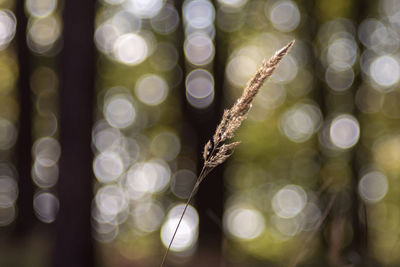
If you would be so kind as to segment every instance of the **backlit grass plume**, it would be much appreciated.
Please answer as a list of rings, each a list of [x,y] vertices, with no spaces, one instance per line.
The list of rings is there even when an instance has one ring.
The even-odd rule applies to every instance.
[[[194,193],[200,184],[211,170],[222,163],[231,156],[235,148],[240,142],[229,142],[229,140],[233,138],[235,132],[246,118],[254,98],[266,79],[271,76],[281,60],[287,54],[294,43],[294,40],[278,51],[268,60],[264,60],[261,66],[247,84],[241,96],[231,108],[224,111],[221,122],[219,124],[212,138],[205,144],[203,156],[204,163],[201,171],[187,201],[177,226],[167,249],[162,260],[161,267],[163,266],[166,259],[183,217]]]

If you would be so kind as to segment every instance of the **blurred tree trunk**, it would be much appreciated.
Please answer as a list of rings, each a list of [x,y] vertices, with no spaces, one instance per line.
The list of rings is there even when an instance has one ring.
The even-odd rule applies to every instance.
[[[222,219],[224,196],[223,175],[223,166],[219,166],[211,172],[200,186],[196,195],[196,205],[199,216],[199,245],[194,262],[194,266],[201,266],[205,259],[211,266],[219,266],[222,259],[221,251],[222,237]],[[182,81],[182,88],[181,92],[182,98],[182,108],[184,116],[184,123],[196,132],[196,136],[191,138],[189,145],[196,145],[197,166],[197,170],[201,170],[203,163],[202,157],[204,145],[212,136],[221,117],[222,105],[222,90],[224,67],[217,59],[219,55],[216,50],[213,68],[214,72],[215,90],[215,95],[213,103],[208,107],[204,109],[197,109],[191,106],[186,99],[185,83]],[[186,78],[185,63],[185,56],[183,52],[183,46],[185,39],[182,15],[182,5],[184,1],[175,2],[177,10],[181,16],[180,37],[178,47],[180,51],[180,62],[183,72],[183,80]]]
[[[358,182],[359,168],[357,160],[357,146],[351,151],[341,153],[349,153],[352,174],[350,182],[350,190],[336,193],[337,195],[336,202],[327,219],[327,224],[329,225],[328,250],[328,256],[331,266],[337,266],[347,262],[357,266],[366,266],[367,262],[367,236],[368,232],[367,223],[365,215],[365,206],[360,199],[358,193]],[[315,97],[325,118],[337,112],[334,108],[327,106],[328,99],[336,96],[329,93],[329,89],[324,83],[325,70],[314,51],[312,60],[314,68],[314,74],[317,78],[315,89]],[[311,31],[310,39],[316,43],[318,31],[317,25],[321,25],[321,21],[318,21],[319,12],[316,6],[317,0],[309,1],[305,4],[306,10],[311,10],[309,19],[314,26],[308,27]],[[366,16],[368,1],[359,0],[352,3],[351,15],[349,19],[355,22],[355,28]],[[346,97],[354,98],[356,92],[362,81],[362,77],[359,73],[355,78],[351,91],[346,93]],[[346,232],[345,225],[346,221],[350,223],[352,227],[353,236],[349,245],[344,246]],[[330,160],[329,156],[324,155],[323,151],[319,151],[323,164],[327,164]],[[359,120],[356,106],[351,110],[345,110],[350,113]],[[329,193],[324,193],[321,199],[330,199]],[[347,207],[349,211],[343,212]],[[322,235],[324,235],[322,228],[321,230]]]
[[[315,43],[317,43],[319,25],[317,4],[318,0],[311,0],[303,3],[304,10],[307,10],[307,15],[306,25],[304,26],[303,37],[307,42],[308,48],[310,55],[310,63],[314,78],[313,85],[313,98],[316,102],[321,110],[322,116],[325,120],[329,112],[325,102],[327,97],[326,89],[324,85],[324,68],[319,58],[318,51],[315,47]],[[329,190],[324,190],[319,197],[319,201],[325,206],[323,211],[328,213],[327,217],[320,227],[319,231],[320,239],[322,240],[326,240],[326,225],[331,225],[331,229],[334,228],[336,234],[341,222],[334,223],[333,214],[334,213],[333,208],[327,211],[330,201],[337,201],[337,197],[326,191]],[[322,262],[326,264],[326,254],[328,257],[331,264],[333,260],[329,258],[332,254],[332,246],[335,241],[339,242],[341,236],[337,236],[334,240],[329,236],[331,240],[327,243],[323,242],[324,246],[320,250],[325,254],[322,258]],[[321,170],[329,162],[329,158],[325,154],[320,144],[318,153],[321,161]],[[324,180],[323,174],[320,171],[319,182],[319,186],[318,191],[331,185],[332,181]],[[304,250],[308,248],[301,248]],[[333,232],[332,229],[330,234]]]
[[[220,266],[222,259],[223,261],[222,250],[223,233],[222,224],[222,220],[224,204],[224,185],[223,176],[225,163],[213,170],[204,181],[200,187],[197,196],[197,205],[200,218],[199,237],[199,253],[200,258],[207,256],[212,256],[210,264],[214,266]],[[223,103],[222,99],[225,64],[224,60],[220,58],[220,52],[219,37],[217,31],[214,42],[215,52],[213,66],[214,88],[215,96],[213,104],[202,113],[195,114],[197,133],[199,134],[198,153],[199,156],[198,169],[202,168],[203,162],[202,157],[204,146],[208,140],[212,137],[222,116],[223,108]],[[202,255],[202,252],[206,252],[208,255]]]
[[[18,138],[16,146],[18,181],[18,186],[19,194],[17,202],[17,215],[14,232],[16,237],[22,238],[31,232],[35,218],[33,210],[33,185],[31,177],[32,157],[32,106],[32,100],[30,86],[30,55],[26,40],[27,18],[24,11],[25,0],[18,0],[16,8],[17,28],[16,33],[19,73],[19,78],[18,82],[19,90],[19,125]]]
[[[357,145],[354,149],[351,162],[353,175],[351,183],[352,189],[351,196],[352,202],[352,206],[350,211],[351,217],[350,219],[353,227],[354,235],[350,248],[354,252],[356,252],[359,258],[354,260],[355,266],[368,266],[369,258],[367,253],[368,245],[368,227],[366,211],[366,205],[361,199],[358,192],[358,187],[361,165],[357,154],[360,150],[360,145]],[[354,6],[354,16],[355,26],[357,29],[359,25],[368,15],[368,11],[369,1],[357,0]],[[355,79],[352,88],[353,95],[354,97],[362,83],[362,77],[359,72]],[[358,110],[355,104],[353,114],[361,124]]]
[[[95,2],[91,1],[69,0],[65,2],[63,21],[64,25],[64,45],[61,53],[60,84],[60,140],[62,151],[60,162],[59,192],[60,208],[56,223],[56,242],[53,257],[53,266],[58,267],[89,267],[94,266],[93,245],[90,220],[91,216],[92,184],[92,164],[91,137],[93,109],[94,85],[94,46],[93,42]]]

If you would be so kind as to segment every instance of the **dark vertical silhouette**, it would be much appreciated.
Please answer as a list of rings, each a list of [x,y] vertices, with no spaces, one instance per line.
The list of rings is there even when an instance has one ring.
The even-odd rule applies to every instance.
[[[91,214],[92,186],[92,164],[91,137],[94,89],[94,45],[93,41],[95,2],[91,1],[69,0],[65,2],[63,18],[64,24],[64,45],[61,53],[60,84],[60,141],[62,149],[60,161],[59,194],[60,208],[56,223],[56,242],[53,257],[53,266],[58,267],[90,267],[94,265],[90,218]]]
[[[305,38],[308,42],[310,55],[310,63],[312,72],[314,76],[313,88],[313,97],[320,108],[324,120],[329,116],[329,110],[326,104],[326,100],[328,96],[328,90],[324,84],[324,68],[321,63],[317,52],[314,47],[315,43],[317,43],[318,33],[320,23],[318,20],[318,15],[317,0],[309,1],[304,3],[304,9],[308,11],[306,25],[303,26],[304,30],[303,33]],[[326,233],[325,229],[329,226],[330,234],[341,235],[337,231],[339,224],[336,217],[337,217],[336,212],[337,202],[340,197],[333,195],[328,190],[324,190],[319,197],[321,202],[324,206],[324,212],[328,212],[327,218],[325,220],[321,225],[319,232],[321,240],[325,240]],[[324,264],[332,263],[331,253],[333,244],[331,235],[330,235],[322,250],[327,257],[328,258]],[[318,151],[321,162],[321,170],[329,161],[329,157],[324,153],[324,149],[320,146]],[[326,187],[329,187],[332,181],[327,180],[323,180],[323,176],[320,172],[319,190]],[[334,201],[331,209],[327,211],[330,201]]]
[[[217,263],[221,261],[222,227],[222,221],[224,198],[224,190],[223,173],[224,165],[220,165],[211,172],[200,186],[197,196],[196,206],[200,217],[199,234],[199,243],[200,253],[205,250],[208,254],[212,252],[213,263]],[[195,114],[194,118],[196,118],[195,127],[199,137],[199,141],[197,149],[199,157],[198,165],[198,169],[201,169],[203,162],[202,155],[204,146],[208,140],[212,137],[221,117],[220,107],[222,106],[221,100],[222,86],[222,82],[219,76],[219,72],[214,69],[215,95],[213,106],[203,114]],[[214,66],[218,65],[217,61]]]
[[[203,266],[207,263],[213,266],[218,266],[221,260],[222,227],[223,199],[224,194],[223,179],[223,167],[219,166],[211,172],[200,186],[196,195],[194,202],[199,214],[199,244],[194,262],[194,266]],[[202,155],[204,145],[212,136],[221,117],[222,112],[222,90],[224,67],[218,60],[218,51],[216,50],[213,67],[215,86],[215,95],[213,103],[210,107],[203,109],[197,109],[191,106],[186,100],[185,87],[184,81],[181,86],[183,118],[184,124],[188,126],[196,132],[196,136],[192,137],[190,141],[192,145],[196,145],[196,153],[198,157],[197,165],[197,169],[201,170],[203,163]],[[178,46],[180,59],[179,63],[183,71],[183,77],[186,77],[185,64],[185,56],[183,52],[184,34],[184,26],[181,18],[181,24],[179,28],[179,42]],[[178,13],[182,15],[182,8],[183,0],[175,2]],[[218,47],[216,43],[214,47]]]
[[[35,218],[33,210],[33,186],[31,177],[32,155],[31,149],[32,147],[32,123],[31,119],[32,115],[32,99],[30,87],[30,55],[26,40],[27,18],[24,12],[24,0],[18,0],[16,8],[17,25],[16,34],[18,58],[19,74],[18,87],[19,85],[19,105],[20,109],[18,138],[16,146],[19,196],[17,202],[17,218],[15,224],[15,236],[22,238],[31,231]]]
[[[359,172],[361,165],[358,161],[357,152],[359,149],[359,145],[356,145],[352,154],[351,166],[353,175],[351,183],[351,207],[350,212],[351,216],[350,220],[352,224],[354,236],[350,248],[352,251],[357,253],[358,258],[356,257],[351,261],[356,266],[368,266],[368,256],[367,252],[368,246],[368,226],[366,214],[366,205],[360,198],[358,191],[359,176]],[[369,1],[364,1],[358,0],[354,5],[354,18],[355,26],[358,27],[359,25],[368,14],[368,9]],[[359,73],[355,78],[352,88],[353,97],[355,96],[358,89],[362,82],[362,78]],[[355,106],[353,114],[359,120],[359,113],[357,108]]]
[[[222,243],[223,237],[222,220],[224,204],[224,189],[223,172],[225,164],[222,164],[212,171],[201,185],[197,197],[197,206],[200,217],[199,240],[199,248],[206,250],[211,257],[209,263],[215,266],[219,266],[223,260],[222,251]],[[204,145],[213,135],[217,126],[221,119],[224,107],[223,98],[223,89],[225,66],[225,60],[223,48],[224,46],[219,43],[224,39],[220,37],[220,33],[216,28],[216,33],[214,41],[215,53],[213,64],[213,71],[215,94],[213,105],[206,111],[208,120],[198,120],[197,131],[199,134],[199,142],[198,153],[202,156]],[[199,166],[203,165],[203,159],[200,158]],[[215,0],[213,2],[215,7]]]
[[[341,261],[350,263],[356,266],[368,266],[367,243],[368,231],[365,205],[360,199],[358,192],[358,183],[359,167],[357,156],[358,145],[350,152],[351,159],[350,163],[352,171],[352,175],[350,183],[350,190],[347,192],[337,193],[336,203],[329,216],[326,220],[330,226],[329,248],[330,252],[334,257],[330,259],[331,264],[337,264]],[[319,78],[316,83],[315,97],[325,118],[333,113],[332,107],[328,107],[326,103],[329,97],[336,97],[333,95],[329,95],[328,89],[323,85],[324,75],[324,69],[314,53],[312,59],[314,68],[313,72],[315,76]],[[355,1],[351,6],[352,16],[349,18],[354,22],[356,27],[367,16],[367,9],[369,1]],[[351,223],[353,232],[351,243],[346,248],[342,248],[345,233],[344,226],[345,218]],[[315,6],[318,1],[309,1],[306,5],[306,10],[312,10],[310,19],[313,21],[315,26],[319,25],[317,10]],[[353,97],[362,81],[362,77],[359,73],[355,78],[351,91],[346,97]],[[358,119],[358,113],[356,108],[346,111],[351,113]],[[321,151],[320,154],[323,162],[328,162],[329,158]],[[314,34],[309,39],[316,40],[317,31],[313,30]],[[331,197],[324,193],[322,199]],[[345,197],[350,196],[349,201]],[[316,27],[309,26],[311,29]]]

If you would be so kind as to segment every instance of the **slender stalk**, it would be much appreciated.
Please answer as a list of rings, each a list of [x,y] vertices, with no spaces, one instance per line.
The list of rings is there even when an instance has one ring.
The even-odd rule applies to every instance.
[[[176,227],[173,235],[166,251],[163,257],[160,267],[162,267],[164,264],[171,247],[183,218],[186,212],[187,208],[190,203],[190,202],[194,195],[194,193],[200,184],[201,182],[208,173],[209,172],[205,170],[207,169],[204,165],[197,179],[196,183],[193,188],[188,198],[183,211]]]

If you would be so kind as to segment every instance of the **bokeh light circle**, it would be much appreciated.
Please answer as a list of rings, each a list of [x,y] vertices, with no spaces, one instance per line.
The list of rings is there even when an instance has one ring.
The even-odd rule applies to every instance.
[[[56,9],[58,0],[27,0],[25,3],[26,10],[30,13],[31,16],[38,17],[45,17],[51,14]]]
[[[15,34],[16,28],[16,20],[15,16],[11,11],[7,10],[0,10],[0,50],[6,48],[13,38]]]
[[[151,18],[155,16],[159,13],[163,6],[164,2],[164,0],[125,0],[123,3],[124,8],[138,17],[145,19]]]
[[[195,208],[189,205],[179,227],[175,237],[174,241],[171,246],[171,251],[183,251],[188,250],[193,247],[196,243],[198,235],[198,229],[199,217],[197,212]],[[180,204],[172,208],[168,214],[167,219],[162,226],[160,234],[162,242],[167,248],[169,244],[184,208],[184,204]]]
[[[358,53],[358,48],[356,43],[354,39],[349,37],[342,37],[334,39],[330,44],[328,48],[327,53],[328,64],[342,64],[346,65],[353,66],[356,61]]]
[[[184,45],[184,49],[185,55],[188,61],[193,64],[199,66],[205,65],[211,62],[214,56],[215,51],[213,43],[210,37],[204,34],[190,34],[186,39]]]
[[[388,190],[388,181],[386,177],[383,173],[377,171],[373,171],[366,174],[361,178],[359,182],[358,189],[360,195],[363,200],[368,203],[376,203],[380,201],[386,194]]]
[[[35,141],[34,145],[33,146],[33,153],[36,159],[40,164],[44,166],[49,167],[57,163],[59,158],[61,154],[61,147],[59,143],[55,138],[51,137],[44,137]]]
[[[296,29],[300,22],[300,13],[297,4],[292,1],[276,1],[270,9],[268,16],[274,27],[279,31],[288,32],[292,31]]]
[[[372,78],[379,86],[388,87],[392,86],[398,82],[400,78],[400,67],[398,61],[391,56],[385,55],[377,58],[373,61],[370,67],[370,74]]]
[[[353,115],[344,114],[336,117],[332,122],[330,128],[330,139],[333,144],[338,148],[343,149],[347,149],[353,147],[358,141],[360,134],[360,127],[357,119],[352,116]]]
[[[181,145],[179,137],[175,134],[175,133],[166,131],[158,134],[153,138],[150,145],[150,149],[153,154],[167,161],[170,161],[175,159],[178,155],[181,149]]]
[[[33,201],[33,205],[37,218],[43,222],[48,223],[55,221],[56,217],[59,207],[59,202],[56,196],[55,197],[52,193],[46,192],[36,194]]]
[[[272,200],[272,205],[273,209],[278,216],[282,218],[293,218],[301,212],[305,206],[307,202],[307,195],[303,188],[297,185],[287,185],[277,192],[274,196]]]
[[[338,63],[334,64],[330,64],[325,73],[325,79],[330,88],[338,92],[342,92],[350,88],[353,83],[355,75],[353,70],[351,66],[347,64],[343,63]]]
[[[120,31],[119,30],[116,26],[109,22],[105,22],[97,27],[95,31],[94,38],[95,43],[98,50],[106,54],[110,54],[113,50],[114,44],[116,40],[120,35]]]
[[[165,190],[169,184],[171,177],[171,171],[167,163],[162,160],[155,159],[145,162],[139,162],[133,165],[128,171],[126,175],[125,185],[128,191],[129,196],[133,199],[140,198],[146,194],[150,194],[157,193],[161,192]]]
[[[191,28],[200,29],[204,29],[208,27],[213,24],[215,16],[215,10],[213,6],[209,1],[205,0],[192,0],[190,1],[185,1],[183,8],[183,14],[185,21]]]
[[[28,42],[30,49],[37,53],[44,53],[50,50],[54,45],[61,35],[62,30],[61,27],[61,23],[59,18],[54,16],[50,16],[48,17],[40,18],[32,20],[29,25],[28,36],[29,37]]]
[[[179,15],[174,6],[170,5],[171,4],[166,4],[160,12],[155,16],[151,19],[151,23],[152,27],[157,33],[166,35],[171,33],[176,30],[179,24]]]
[[[243,87],[249,79],[255,72],[257,69],[257,62],[250,57],[242,55],[238,55],[233,57],[229,60],[225,71],[228,81],[232,84],[237,87]]]
[[[203,69],[196,69],[189,73],[186,79],[186,97],[188,101],[193,107],[200,108],[206,108],[211,104],[214,99],[214,80],[212,75],[207,71]]]
[[[114,152],[104,152],[106,153],[101,153],[96,156],[93,165],[94,172],[97,178],[100,182],[107,183],[114,181],[121,176],[124,170],[124,165],[120,155]]]
[[[282,115],[280,122],[280,129],[284,134],[289,139],[294,142],[301,143],[307,141],[313,134],[317,132],[320,127],[322,123],[322,114],[320,110],[316,105],[310,104],[298,104]]]
[[[167,82],[161,77],[157,75],[152,74],[148,74],[141,77],[137,82],[135,88],[135,93],[139,100],[144,103],[151,106],[155,106],[161,104],[166,98],[168,94],[168,90],[169,90]]]
[[[107,185],[100,188],[97,192],[95,197],[95,201],[97,208],[101,214],[102,218],[109,222],[115,219],[116,216],[127,208],[128,204],[123,191],[122,188],[116,185]]]
[[[126,128],[130,126],[134,122],[136,118],[136,110],[129,98],[124,95],[115,95],[106,100],[104,108],[104,115],[108,123],[112,126],[116,128]]]
[[[247,208],[238,207],[234,207],[229,209],[225,212],[223,221],[225,230],[233,237],[240,240],[251,240],[256,238],[262,233],[265,228],[265,221],[263,216],[258,210]]]
[[[124,64],[131,65],[137,65],[143,62],[147,57],[149,52],[149,48],[147,43],[145,39],[141,36],[137,34],[133,33],[128,33],[118,37],[115,42],[113,48],[114,55],[116,60]]]

